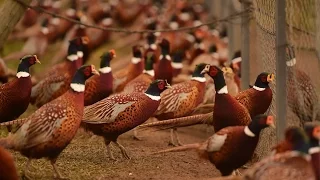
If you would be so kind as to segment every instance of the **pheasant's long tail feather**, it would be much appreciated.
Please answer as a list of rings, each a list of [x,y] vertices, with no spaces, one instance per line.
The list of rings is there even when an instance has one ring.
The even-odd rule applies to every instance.
[[[184,117],[179,118],[171,119],[160,121],[144,124],[143,124],[137,127],[140,129],[153,128],[157,130],[164,130],[173,128],[178,127],[185,127],[194,125],[199,124],[212,124],[213,122],[213,118],[212,113],[207,113],[205,114],[201,114]]]
[[[21,119],[17,119],[12,121],[4,122],[0,123],[0,126],[4,126],[17,125],[23,124],[27,119],[28,118],[23,118]]]
[[[9,137],[1,138],[0,139],[0,146],[5,148],[8,149],[13,149],[13,144],[11,139],[10,136]]]
[[[171,152],[178,152],[192,150],[197,150],[203,145],[200,143],[196,143],[192,144],[188,144],[181,146],[176,147],[163,150],[152,153],[150,154],[157,154]]]

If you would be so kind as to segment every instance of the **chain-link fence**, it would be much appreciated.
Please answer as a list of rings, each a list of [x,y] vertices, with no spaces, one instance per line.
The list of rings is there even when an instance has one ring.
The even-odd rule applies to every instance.
[[[316,21],[318,20],[316,16],[316,0],[286,0],[286,17],[287,57],[287,69],[286,73],[287,79],[287,84],[272,84],[273,98],[270,113],[276,117],[276,98],[284,98],[276,95],[275,86],[282,86],[287,89],[287,110],[286,114],[287,120],[287,125],[301,125],[305,122],[319,120],[319,103],[318,98],[320,90],[320,78],[319,63],[316,52]],[[276,8],[276,0],[253,0],[252,4],[253,8],[253,18],[250,24],[250,60],[251,82],[253,82],[256,75],[263,71],[276,73]],[[275,131],[270,129],[263,132],[257,151],[258,156],[261,157],[267,154],[272,146],[276,143],[276,135]]]

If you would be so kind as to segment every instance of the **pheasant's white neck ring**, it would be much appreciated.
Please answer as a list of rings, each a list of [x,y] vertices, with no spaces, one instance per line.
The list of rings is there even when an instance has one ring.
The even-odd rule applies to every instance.
[[[193,22],[193,26],[198,26],[202,25],[202,22],[198,20],[196,20]]]
[[[85,90],[85,85],[76,83],[71,83],[70,86],[74,91],[79,92],[84,92]]]
[[[171,61],[171,56],[167,54],[166,56],[165,54],[165,58],[170,61]],[[160,60],[163,59],[164,56],[161,54],[159,58]]]
[[[219,58],[219,54],[216,52],[215,52],[211,54],[213,58],[218,59]]]
[[[157,45],[155,44],[150,44],[150,48],[153,50],[156,50],[157,49]]]
[[[290,61],[286,61],[286,65],[290,67],[294,66],[296,63],[296,58],[291,59]]]
[[[253,86],[253,90],[254,89],[258,91],[263,91],[267,88],[262,88],[255,86]]]
[[[143,73],[147,74],[153,77],[155,76],[155,74],[154,70],[143,70]]]
[[[160,100],[160,96],[151,95],[146,93],[144,94],[149,97],[149,98],[153,100],[158,101]]]
[[[216,37],[219,37],[219,33],[220,34],[218,30],[215,29],[211,31],[211,34]]]
[[[202,43],[195,43],[194,46],[194,48],[199,49],[204,49],[204,44]]]
[[[131,61],[133,64],[137,64],[137,63],[141,62],[141,58],[133,57],[132,57]]]
[[[220,89],[217,93],[220,94],[228,94],[228,91],[227,86],[224,86],[224,87]]]
[[[242,58],[240,57],[238,57],[234,59],[233,58],[232,63],[237,63],[242,61]]]
[[[228,37],[225,37],[221,40],[225,43],[228,43],[229,41]]]
[[[77,51],[77,56],[80,58],[82,58],[84,55],[82,51]]]
[[[248,127],[247,125],[244,129],[244,133],[248,136],[251,137],[255,137],[255,135]]]
[[[103,67],[105,68],[100,68],[99,71],[104,74],[107,73],[111,72],[112,68],[111,70],[111,67]]]
[[[194,80],[200,82],[206,82],[206,78],[204,77],[192,77],[191,80]]]
[[[179,25],[177,22],[171,22],[169,25],[170,28],[173,29],[178,29]]]
[[[27,72],[25,72],[21,71],[16,74],[16,75],[18,78],[23,77],[28,77],[31,75]]]
[[[41,27],[41,32],[45,35],[47,35],[49,33],[49,29],[47,27],[43,27],[42,29]]]
[[[112,18],[104,18],[102,22],[103,25],[106,26],[111,25],[113,21]]]
[[[171,62],[171,66],[175,69],[182,69],[183,67],[183,63],[175,62]]]
[[[313,147],[309,149],[309,154],[311,154],[320,153],[320,147]]]
[[[74,54],[67,56],[67,59],[70,61],[74,61],[78,60],[78,55]]]
[[[181,20],[186,21],[190,19],[190,14],[188,13],[181,13],[179,16],[179,17]]]
[[[68,16],[74,16],[76,13],[77,12],[73,9],[71,8],[67,10],[66,13]]]
[[[156,32],[153,34],[157,37],[161,35],[161,32]]]
[[[60,19],[58,18],[53,18],[51,22],[51,24],[55,25],[59,25],[60,21]]]
[[[187,40],[192,43],[195,41],[195,37],[193,35],[189,34],[187,34],[186,37]]]

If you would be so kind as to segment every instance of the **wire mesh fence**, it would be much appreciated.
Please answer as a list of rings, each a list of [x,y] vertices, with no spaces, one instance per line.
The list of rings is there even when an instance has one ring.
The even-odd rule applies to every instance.
[[[304,122],[319,120],[319,103],[318,98],[320,90],[320,79],[318,78],[320,74],[316,48],[316,20],[317,22],[315,0],[286,0],[286,15],[287,27],[286,31],[287,43],[287,57],[286,59],[287,69],[286,73],[287,81],[286,85],[273,83],[275,84],[271,85],[273,92],[273,100],[271,106],[270,113],[276,117],[276,98],[283,98],[276,95],[275,86],[282,86],[287,89],[287,110],[286,114],[288,126],[293,125],[297,125],[301,126]],[[252,22],[250,24],[250,59],[251,83],[259,72],[263,71],[276,73],[276,11],[276,0],[254,0],[252,4],[254,9]],[[265,156],[276,142],[276,134],[274,130],[267,130],[263,132],[257,151],[258,158]]]

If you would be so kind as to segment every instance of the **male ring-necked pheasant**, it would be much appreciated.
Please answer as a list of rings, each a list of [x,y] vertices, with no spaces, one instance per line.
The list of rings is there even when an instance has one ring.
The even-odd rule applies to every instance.
[[[100,58],[101,58],[100,65],[100,70],[99,68],[100,75],[95,75],[86,81],[86,86],[84,102],[85,106],[87,106],[99,101],[109,96],[113,91],[113,79],[112,70],[110,66],[110,61],[116,56],[115,51],[113,49],[103,54]]]
[[[40,107],[65,93],[69,88],[69,84],[70,84],[74,74],[81,65],[82,65],[80,61],[83,58],[81,57],[77,56],[83,52],[79,50],[83,44],[87,42],[87,39],[79,37],[70,41],[70,44],[68,50],[68,54],[66,62],[54,67],[53,69],[49,70],[50,74],[43,79],[32,88],[31,99],[31,104],[36,105],[34,106]]]
[[[7,151],[4,148],[0,147],[0,179],[3,180],[19,180],[18,174],[16,169],[14,161],[12,155]]]
[[[98,73],[93,65],[87,65],[78,69],[69,85],[69,90],[61,96],[54,100],[44,105],[28,117],[23,119],[19,119],[10,123],[23,123],[19,129],[14,134],[10,134],[8,137],[0,139],[0,146],[17,151],[28,158],[27,166],[24,170],[24,176],[27,173],[31,160],[45,157],[49,159],[56,175],[60,178],[62,178],[55,164],[59,155],[74,137],[80,125],[83,116],[85,81],[91,76]]]
[[[168,40],[164,39],[162,39],[162,40],[159,44],[159,45],[161,48],[161,54],[159,58],[159,61],[155,64],[154,68],[155,72],[155,79],[162,79],[167,80],[167,81],[170,85],[172,82],[173,75],[173,71],[171,62],[170,49],[170,44]]]
[[[16,78],[13,80],[0,86],[0,122],[5,122],[13,120],[17,118],[27,110],[30,100],[31,91],[32,85],[29,69],[31,66],[37,63],[40,63],[36,55],[28,55],[21,58],[20,63],[17,70]],[[8,126],[8,131],[11,132],[11,126]]]
[[[209,160],[221,173],[223,177],[229,175],[242,166],[250,160],[253,154],[258,143],[261,130],[269,126],[274,127],[274,121],[272,116],[262,115],[258,115],[246,126],[234,126],[226,127],[218,131],[212,136],[210,137],[203,143],[189,144],[169,149],[156,152],[156,153],[175,152],[190,150],[197,150],[202,157]]]
[[[186,116],[193,112],[193,111],[199,104],[203,102],[204,95],[205,93],[206,79],[203,74],[201,74],[202,70],[205,68],[206,64],[200,64],[196,66],[196,67],[192,76],[190,80],[180,83],[173,85],[172,88],[168,89],[161,94],[161,98],[162,100],[157,111],[155,113],[155,117],[159,120],[163,120],[180,117]],[[170,137],[170,144],[175,146],[173,135],[175,135],[178,144],[181,145],[180,141],[177,134],[176,129],[172,129]]]
[[[150,84],[148,89],[143,93],[122,93],[111,96],[100,101],[96,103],[86,107],[82,123],[82,127],[90,131],[99,136],[103,137],[106,145],[108,154],[111,159],[115,159],[110,149],[110,143],[114,142],[121,151],[123,156],[129,159],[129,157],[124,147],[117,142],[118,136],[128,131],[145,122],[148,118],[152,116],[157,109],[160,103],[160,93],[171,86],[164,80],[155,80]]]

